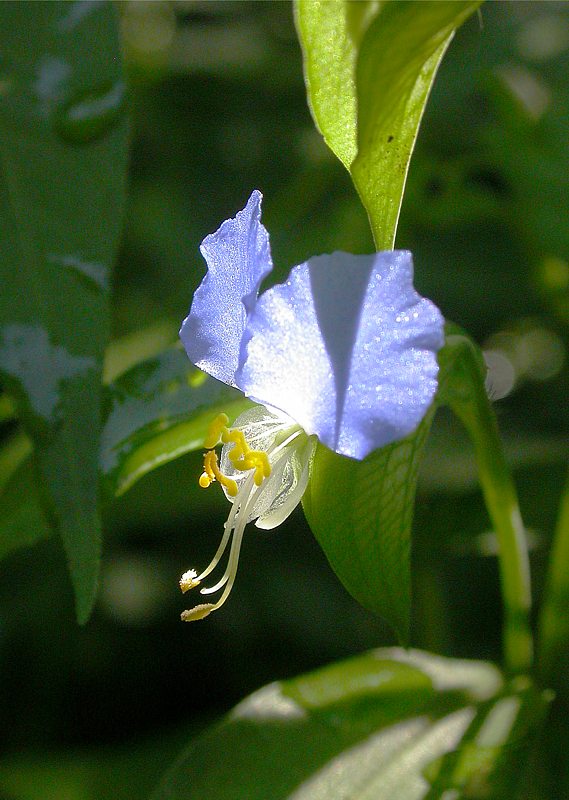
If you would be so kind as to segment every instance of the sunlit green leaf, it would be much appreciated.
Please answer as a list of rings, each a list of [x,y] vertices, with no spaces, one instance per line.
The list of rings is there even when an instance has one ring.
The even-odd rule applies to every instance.
[[[456,800],[478,797],[513,798],[520,764],[532,735],[542,718],[548,701],[526,681],[507,686],[496,668],[486,663],[446,659],[421,652],[386,649],[369,653],[295,679],[269,685],[239,704],[227,719],[198,738],[171,769],[152,800],[192,800],[202,797],[237,800],[349,800],[433,800],[448,796]]]
[[[316,123],[330,147],[349,170],[369,216],[377,249],[387,249],[393,246],[408,167],[422,116],[439,63],[456,29],[480,4],[480,0],[469,2],[371,2],[363,3],[298,0],[296,7],[297,24],[304,54],[305,76],[309,100]]]
[[[147,472],[190,451],[202,448],[208,427],[214,417],[223,410],[232,420],[250,405],[241,393],[207,376],[192,366],[183,350],[177,347],[171,347],[155,357],[146,360],[129,370],[108,387],[108,403],[110,408],[103,431],[100,464],[108,494],[122,494]]]
[[[386,3],[378,16],[370,25],[359,50],[356,78],[358,103],[358,153],[350,168],[354,182],[369,216],[377,249],[393,247],[408,168],[424,109],[441,59],[456,29],[481,3],[475,2],[440,2]]]
[[[325,0],[298,0],[295,4],[295,17],[304,56],[304,72],[309,104],[316,124],[328,145],[348,170],[357,154],[357,127],[358,109],[355,77],[358,53],[363,34],[384,3],[378,2],[329,2]]]
[[[100,382],[103,352],[108,332],[109,270],[117,243],[123,205],[127,147],[127,127],[124,112],[124,94],[116,9],[109,3],[1,3],[0,26],[4,35],[0,64],[2,102],[0,112],[0,242],[2,278],[0,301],[0,367],[6,387],[17,400],[20,417],[34,442],[37,465],[50,516],[63,538],[76,595],[78,619],[85,622],[90,613],[96,593],[100,544],[100,528],[97,497],[97,462],[100,428]]]
[[[348,590],[362,605],[384,617],[394,628],[403,642],[407,640],[411,603],[410,540],[414,498],[421,456],[433,417],[432,411],[424,419],[414,434],[377,451],[361,462],[342,457],[321,446],[317,449],[311,478],[303,503],[308,522],[338,576]]]

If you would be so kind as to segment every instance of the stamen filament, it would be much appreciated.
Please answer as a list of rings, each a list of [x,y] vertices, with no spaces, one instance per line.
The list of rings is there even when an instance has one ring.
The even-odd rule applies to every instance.
[[[275,456],[279,452],[286,447],[303,432],[299,428],[292,432],[285,440],[277,445],[273,444],[267,451],[267,456]]]
[[[225,531],[224,536],[230,537],[235,531],[239,525],[242,514],[243,500],[250,494],[252,486],[251,476],[248,476],[245,481],[236,499],[233,504],[228,518],[225,524]],[[218,588],[221,588],[227,581],[230,574],[231,556],[234,546],[234,540],[231,545],[230,557],[225,571],[222,577],[216,586],[211,588],[205,588],[199,592],[206,595],[213,592]],[[243,510],[245,512],[249,506],[247,501]],[[257,496],[255,491],[253,496]]]
[[[220,580],[213,586],[201,589],[200,594],[204,595],[208,595],[214,593],[223,587],[227,581],[229,576],[227,570],[226,571]]]
[[[210,594],[225,586],[225,590],[216,604],[208,604],[208,612],[202,616],[200,611],[196,617],[192,613],[194,608],[181,618],[185,621],[192,621],[200,619],[220,607],[226,600],[232,588],[236,576],[240,550],[249,510],[256,499],[257,489],[252,490],[254,481],[251,474],[246,479],[233,505],[228,519],[225,525],[225,531],[222,541],[214,558],[206,570],[198,577],[200,581],[215,568],[227,546],[228,539],[233,535],[228,563],[224,573],[218,583],[213,586],[200,590],[201,594]],[[201,609],[202,605],[194,607]]]
[[[221,559],[226,549],[230,539],[232,531],[231,531],[226,522],[224,533],[218,548],[212,560],[208,566],[197,578],[200,582],[213,571]]]
[[[216,610],[224,604],[228,597],[232,589],[236,576],[240,551],[246,524],[245,520],[236,528],[233,539],[230,556],[230,560],[228,566],[228,579],[224,591],[212,610]]]

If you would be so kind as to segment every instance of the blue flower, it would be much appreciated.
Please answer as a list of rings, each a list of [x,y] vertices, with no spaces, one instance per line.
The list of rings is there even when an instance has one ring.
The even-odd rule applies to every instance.
[[[258,527],[271,528],[283,521],[299,502],[308,480],[311,461],[317,440],[342,455],[361,460],[374,450],[413,433],[433,401],[437,387],[437,352],[443,344],[443,318],[436,306],[413,290],[413,262],[409,251],[388,251],[365,256],[340,252],[316,256],[293,268],[286,282],[259,293],[261,283],[273,268],[268,235],[261,222],[261,193],[254,190],[245,208],[202,242],[201,249],[209,269],[195,296],[189,313],[179,333],[190,360],[203,371],[237,388],[259,405],[238,418],[230,430],[223,415],[214,422],[205,446],[212,449],[221,440],[223,446],[220,465],[213,449],[206,453],[201,486],[218,479],[233,504],[220,547],[210,566],[200,575],[190,569],[180,581],[183,592],[197,585],[216,567],[231,539],[230,563],[216,586],[201,590],[204,594],[226,587],[218,603],[198,606],[181,616],[185,620],[201,619],[224,602],[233,583],[243,531],[248,521],[257,520]]]

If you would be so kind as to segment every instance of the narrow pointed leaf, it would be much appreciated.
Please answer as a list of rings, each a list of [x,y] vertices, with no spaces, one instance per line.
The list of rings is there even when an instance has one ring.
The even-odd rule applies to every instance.
[[[0,7],[2,100],[0,111],[0,240],[2,283],[0,302],[0,371],[6,387],[17,400],[18,412],[33,442],[45,509],[63,539],[76,596],[77,617],[84,623],[90,613],[96,593],[101,536],[98,511],[97,474],[100,427],[100,383],[103,353],[108,333],[109,273],[120,229],[127,150],[127,127],[124,112],[124,91],[116,7],[109,3],[1,3]]]
[[[312,0],[298,0],[295,4],[295,18],[304,58],[304,73],[309,105],[316,124],[327,144],[348,170],[357,154],[357,125],[358,107],[355,75],[360,44],[369,23],[374,19],[383,3]]]

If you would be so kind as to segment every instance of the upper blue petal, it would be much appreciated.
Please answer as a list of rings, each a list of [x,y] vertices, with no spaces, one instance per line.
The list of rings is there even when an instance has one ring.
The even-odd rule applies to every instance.
[[[234,378],[239,359],[240,346],[249,311],[254,306],[262,280],[272,270],[272,263],[268,233],[261,223],[261,192],[254,190],[245,208],[232,219],[223,222],[218,230],[204,239],[200,248],[208,267],[207,274],[195,293],[189,314],[181,325],[180,336],[190,360],[198,367],[218,379],[230,385],[235,385]]]
[[[252,399],[281,410],[336,452],[359,459],[377,448],[399,439],[414,431],[433,400],[437,386],[437,352],[443,344],[443,318],[436,306],[416,293],[412,285],[413,267],[411,253],[404,251],[389,251],[370,255],[358,256],[339,252],[315,257],[293,269],[286,283],[267,290],[259,299],[249,319],[245,333],[246,348],[241,365],[235,377],[236,384]]]

